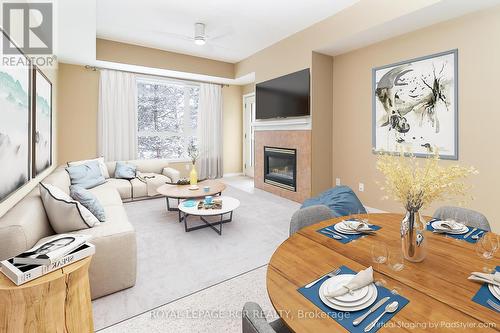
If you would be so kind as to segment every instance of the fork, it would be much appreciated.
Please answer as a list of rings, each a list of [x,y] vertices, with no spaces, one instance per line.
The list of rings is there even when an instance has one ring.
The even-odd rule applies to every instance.
[[[330,272],[311,282],[305,286],[306,289],[310,288],[316,284],[324,278],[327,277],[331,278],[332,277],[338,275],[341,271],[340,267],[339,267]]]
[[[496,304],[493,300],[489,299],[487,300],[487,304],[493,308],[498,312],[500,312],[500,305]]]

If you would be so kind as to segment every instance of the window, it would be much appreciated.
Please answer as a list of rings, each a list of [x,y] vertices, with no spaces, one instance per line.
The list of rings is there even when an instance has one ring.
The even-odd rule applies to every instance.
[[[180,159],[187,158],[187,146],[192,143],[197,145],[197,141],[199,94],[199,85],[187,82],[142,78],[137,80],[138,90],[138,158],[145,159],[163,158],[170,159]]]

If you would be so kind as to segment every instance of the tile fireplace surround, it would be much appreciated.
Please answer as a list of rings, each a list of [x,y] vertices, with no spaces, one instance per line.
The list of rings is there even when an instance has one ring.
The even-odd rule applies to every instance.
[[[278,195],[300,203],[311,196],[311,130],[256,130],[255,133],[255,154],[254,177],[255,187]],[[296,187],[296,192],[268,184],[264,183],[264,146],[291,149],[297,149],[297,164]]]

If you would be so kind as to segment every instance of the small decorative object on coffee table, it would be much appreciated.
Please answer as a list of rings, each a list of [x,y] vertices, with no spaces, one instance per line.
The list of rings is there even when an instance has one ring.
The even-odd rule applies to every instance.
[[[426,255],[426,239],[424,235],[426,224],[418,212],[423,208],[428,206],[435,201],[450,199],[466,195],[468,188],[464,183],[465,177],[478,172],[472,167],[464,167],[456,165],[443,166],[439,164],[439,152],[435,148],[435,154],[423,160],[419,160],[411,153],[401,150],[398,154],[388,153],[378,156],[377,167],[386,177],[383,189],[397,201],[403,204],[406,210],[406,215],[401,224],[401,230],[402,250],[405,258],[412,262],[422,262]]]
[[[241,205],[238,199],[226,196],[215,197],[209,204],[203,199],[198,199],[198,203],[194,206],[190,203],[192,200],[185,201],[179,204],[179,209],[182,213],[185,226],[185,231],[187,232],[204,228],[210,227],[220,235],[222,234],[222,225],[232,221],[233,211]],[[188,227],[188,216],[198,216],[204,224],[192,227]],[[216,217],[220,217],[217,221],[211,222],[206,219],[209,217]],[[224,215],[226,215],[229,214],[228,218],[224,220]],[[216,228],[217,224],[219,228]]]
[[[196,162],[199,156],[199,151],[196,145],[192,142],[191,142],[188,147],[187,149],[188,155],[190,158],[192,162],[192,168],[190,172],[190,183],[193,187],[191,188],[195,189],[194,186],[196,186],[198,182],[198,175],[196,169]]]

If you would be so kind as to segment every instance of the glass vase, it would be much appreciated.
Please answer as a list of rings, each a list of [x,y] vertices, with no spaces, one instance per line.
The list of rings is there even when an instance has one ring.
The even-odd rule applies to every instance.
[[[406,260],[413,262],[419,262],[423,261],[426,255],[426,250],[427,242],[425,236],[426,224],[417,210],[408,210],[404,218],[401,223],[401,242],[403,254]]]
[[[195,164],[193,164],[189,175],[190,179],[190,185],[197,185],[198,179],[198,175],[196,169]]]

